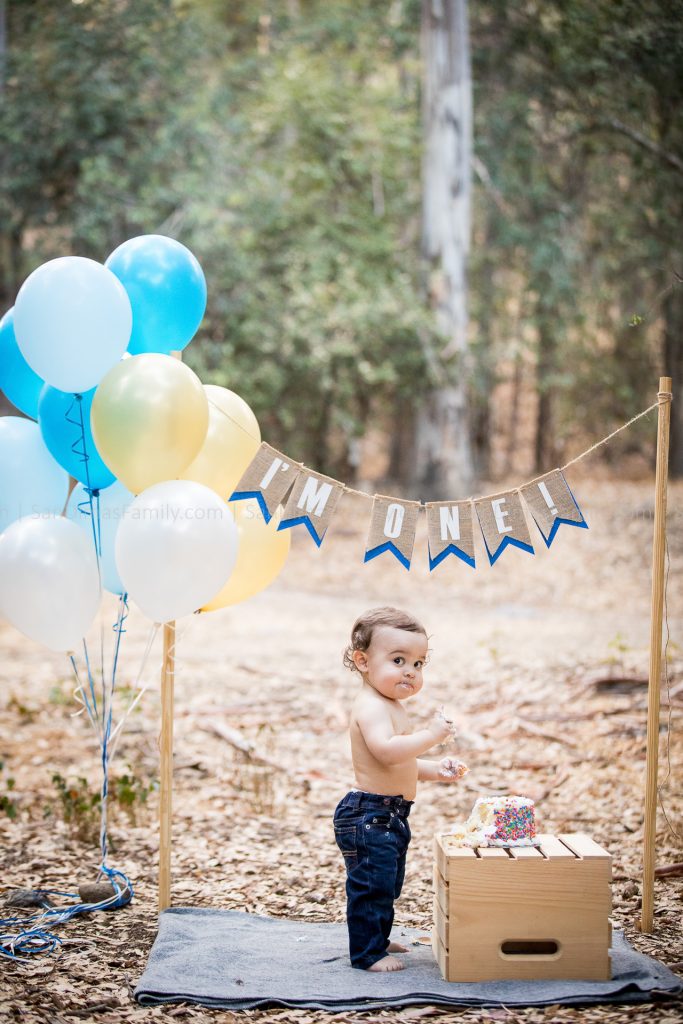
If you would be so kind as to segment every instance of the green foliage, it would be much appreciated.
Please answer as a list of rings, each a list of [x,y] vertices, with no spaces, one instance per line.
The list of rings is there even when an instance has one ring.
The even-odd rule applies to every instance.
[[[210,290],[206,320],[186,356],[205,381],[231,386],[253,406],[266,438],[320,469],[345,477],[349,446],[374,421],[410,414],[445,370],[431,354],[439,348],[420,253],[422,127],[420,103],[420,2],[414,1],[234,0],[86,0],[62,3],[8,1],[5,87],[0,96],[0,290],[8,307],[27,272],[44,259],[74,251],[101,260],[122,240],[147,231],[169,234],[191,246],[205,270]],[[578,424],[597,436],[648,403],[663,355],[683,349],[681,168],[683,164],[683,0],[524,0],[482,0],[469,5],[474,91],[475,181],[470,275],[471,357],[464,367],[484,434],[492,386],[521,362],[533,364],[540,411],[560,440]],[[648,434],[645,421],[609,451]]]
[[[58,772],[52,774],[52,781],[57,793],[58,803],[47,803],[45,810],[46,816],[57,812],[68,825],[76,838],[85,843],[94,843],[99,837],[100,824],[101,792],[91,788],[84,776],[68,780]],[[149,794],[156,789],[156,784],[141,778],[130,769],[129,772],[117,777],[110,777],[107,799],[108,808],[120,808],[126,815],[128,822],[132,825],[137,824],[137,815],[142,805],[146,803]]]
[[[15,786],[15,779],[10,775],[6,774],[4,762],[0,761],[0,781],[4,791],[0,791],[0,812],[5,814],[10,820],[15,820],[17,816],[17,806],[13,793]]]
[[[94,843],[99,834],[100,820],[100,793],[90,789],[88,782],[85,778],[79,777],[75,780],[67,781],[59,772],[52,774],[52,781],[56,789],[59,802],[57,806],[63,819],[70,827],[76,838],[85,843]],[[46,815],[54,813],[54,805],[48,804],[45,809]]]

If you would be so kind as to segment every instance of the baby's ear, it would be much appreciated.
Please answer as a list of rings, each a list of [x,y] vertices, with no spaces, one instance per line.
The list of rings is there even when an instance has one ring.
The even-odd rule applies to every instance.
[[[361,673],[367,670],[367,651],[356,649],[352,653],[352,660],[355,667]]]

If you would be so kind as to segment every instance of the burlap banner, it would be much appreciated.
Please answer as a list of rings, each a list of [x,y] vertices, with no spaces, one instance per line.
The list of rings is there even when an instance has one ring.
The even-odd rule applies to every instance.
[[[547,547],[550,546],[561,524],[572,525],[583,528],[589,527],[561,471],[557,469],[547,474],[541,479],[520,488],[523,497],[543,537]]]
[[[549,548],[560,525],[588,526],[561,470],[557,469],[520,488],[483,498],[426,503],[429,565],[431,572],[452,554],[475,569],[474,526],[474,508],[484,540],[490,564],[494,564],[508,545],[535,554],[525,517],[523,499]],[[256,455],[243,475],[231,497],[231,501],[256,497],[267,523],[287,498],[278,531],[304,524],[319,548],[347,486],[341,482],[306,468],[263,442]],[[419,501],[407,501],[384,495],[375,495],[364,561],[368,562],[385,552],[391,552],[406,569],[410,569],[419,511],[423,507]]]
[[[235,501],[253,498],[258,500],[266,522],[270,521],[278,506],[283,500],[297,478],[303,464],[290,461],[287,457],[270,446],[266,443],[262,443],[257,453],[240,480],[229,500]]]
[[[390,497],[374,495],[371,521],[364,561],[368,562],[384,552],[389,550],[409,571],[411,562],[420,503],[413,501],[404,501]]]
[[[319,548],[345,488],[343,484],[333,479],[303,468],[296,479],[286,504],[282,519],[278,526],[278,532],[300,524],[305,525]]]
[[[492,566],[508,545],[515,546],[534,555],[534,551],[524,515],[520,494],[514,490],[498,495],[475,501],[475,507],[486,546],[490,563]]]
[[[470,500],[459,502],[428,502],[425,506],[427,515],[429,563],[431,572],[450,554],[454,554],[473,568],[475,564],[472,505]]]

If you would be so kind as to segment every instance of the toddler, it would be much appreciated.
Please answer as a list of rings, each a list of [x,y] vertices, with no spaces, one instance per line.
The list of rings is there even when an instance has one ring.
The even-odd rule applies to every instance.
[[[453,726],[439,711],[426,727],[413,732],[402,701],[419,693],[423,684],[422,674],[427,655],[428,640],[424,627],[410,615],[390,606],[365,612],[353,625],[350,645],[344,653],[344,664],[361,675],[363,684],[350,713],[350,734],[356,787],[339,802],[334,815],[335,839],[344,857],[346,869],[347,916],[351,966],[372,971],[391,971],[403,969],[403,963],[390,953],[409,952],[405,946],[390,941],[394,901],[400,895],[405,873],[406,854],[411,835],[407,818],[415,796],[418,780],[453,782],[468,771],[463,763],[447,757],[436,763],[418,757],[453,735]]]

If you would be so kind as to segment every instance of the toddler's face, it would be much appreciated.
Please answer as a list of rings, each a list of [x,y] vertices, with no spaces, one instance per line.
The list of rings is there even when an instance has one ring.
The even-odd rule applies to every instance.
[[[356,666],[366,677],[369,683],[382,695],[394,700],[402,700],[417,694],[423,686],[423,667],[426,661],[428,644],[426,637],[422,634],[382,625],[373,631],[372,639],[367,651],[354,651],[354,661]]]

